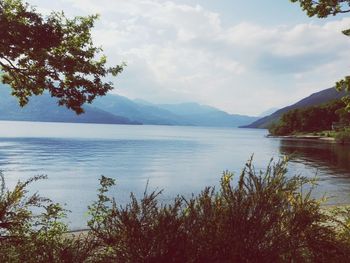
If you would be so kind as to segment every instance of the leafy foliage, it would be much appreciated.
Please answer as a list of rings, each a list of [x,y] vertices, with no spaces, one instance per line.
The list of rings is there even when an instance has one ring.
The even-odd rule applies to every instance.
[[[24,182],[18,182],[12,191],[8,190],[5,185],[4,176],[0,172],[0,184],[1,188],[0,195],[0,262],[9,262],[14,263],[27,262],[32,263],[61,262],[84,262],[89,256],[89,252],[94,243],[85,239],[75,239],[66,234],[68,227],[61,221],[65,216],[65,210],[58,204],[53,203],[49,200],[41,197],[37,194],[29,195],[27,189],[28,185],[35,181],[46,178],[45,176],[37,176]],[[37,211],[36,215],[33,211]]]
[[[49,200],[42,198],[36,194],[29,197],[26,197],[27,192],[26,187],[31,183],[40,179],[45,178],[42,176],[38,176],[24,182],[18,182],[13,191],[6,190],[6,187],[3,174],[0,172],[0,183],[1,187],[0,192],[0,231],[1,241],[11,240],[14,237],[21,235],[23,230],[31,223],[33,219],[32,212],[30,212],[30,208],[35,207],[39,207]]]
[[[350,0],[321,0],[317,1],[313,0],[291,0],[291,2],[298,2],[303,10],[307,13],[308,16],[313,17],[311,16],[316,16],[320,18],[324,18],[330,15],[335,15],[341,13],[346,13],[350,12]]]
[[[2,82],[11,86],[13,95],[19,98],[20,106],[27,104],[30,96],[35,95],[40,95],[45,91],[49,92],[52,97],[58,98],[59,105],[64,105],[78,113],[83,113],[82,105],[93,101],[95,97],[105,95],[112,87],[112,82],[105,82],[101,79],[109,74],[115,76],[122,71],[123,65],[112,67],[106,67],[107,60],[105,56],[100,54],[102,49],[94,46],[91,37],[91,31],[98,16],[94,15],[69,19],[62,13],[55,12],[45,18],[32,7],[20,0],[0,0],[0,64],[2,72]]]

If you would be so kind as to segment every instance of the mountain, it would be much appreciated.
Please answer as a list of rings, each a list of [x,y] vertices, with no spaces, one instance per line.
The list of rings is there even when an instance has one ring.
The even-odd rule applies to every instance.
[[[218,111],[219,110],[215,108],[210,106],[198,104],[199,103],[181,103],[177,104],[157,104],[157,106],[161,108],[171,112],[178,115],[183,116],[199,114],[203,114],[210,113]]]
[[[260,118],[268,116],[277,111],[279,108],[274,107],[269,109],[268,109],[259,114],[258,117],[260,117]]]
[[[224,127],[236,127],[248,124],[258,119],[257,117],[253,117],[241,115],[229,114],[216,108],[196,103],[163,104],[153,104],[149,102],[141,100],[137,100],[133,101],[124,97],[116,95],[110,95],[96,99],[94,103],[95,106],[108,112],[115,114],[119,114],[128,118],[128,119],[146,124],[159,125],[178,125],[201,126]]]
[[[243,123],[249,123],[258,119],[257,117],[246,116],[244,115],[230,114],[210,106],[197,104],[198,103],[183,103],[179,104],[161,104],[157,106],[174,113],[179,116],[188,123],[197,126],[225,127],[237,127],[245,124]]]
[[[4,85],[0,85],[0,120],[29,121],[57,122],[86,123],[124,124],[140,124],[132,121],[124,117],[115,115],[97,108],[88,105],[84,106],[85,112],[86,113],[78,115],[64,107],[59,107],[56,102],[56,101],[46,94],[39,96],[33,96],[25,107],[20,108],[16,98],[10,95],[10,89]]]
[[[93,104],[84,106],[85,113],[77,116],[73,111],[69,110],[64,107],[59,107],[54,99],[47,94],[31,97],[29,103],[23,108],[19,107],[18,103],[16,98],[10,95],[10,89],[6,86],[0,84],[0,120],[33,121],[56,122],[98,123],[115,124],[141,124],[164,125],[201,126],[236,127],[249,124],[257,119],[256,117],[230,114],[212,107],[195,103],[165,104],[153,104],[149,102],[139,100],[135,101],[129,99],[125,97],[110,94],[96,99]]]
[[[181,117],[166,110],[158,107],[150,103],[142,102],[136,102],[122,96],[110,94],[106,96],[97,98],[93,104],[96,107],[113,114],[117,114],[125,117],[133,121],[139,122],[144,124],[161,125],[192,125],[181,119]]]
[[[328,102],[335,99],[339,99],[345,95],[345,92],[337,92],[335,88],[329,88],[318,92],[314,93],[292,105],[283,108],[276,111],[270,115],[257,120],[250,124],[245,126],[240,126],[243,128],[268,128],[272,123],[277,122],[282,115],[290,110],[294,109],[307,107],[311,106],[318,105]]]

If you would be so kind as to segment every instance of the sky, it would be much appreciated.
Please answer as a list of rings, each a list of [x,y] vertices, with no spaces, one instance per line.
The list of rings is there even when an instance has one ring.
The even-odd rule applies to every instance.
[[[111,92],[134,99],[140,99],[155,103],[169,103],[196,102],[216,107],[230,113],[250,115],[257,115],[270,108],[283,107],[296,102],[314,92],[331,87],[350,71],[350,39],[340,32],[350,26],[350,15],[335,16],[326,19],[310,18],[303,13],[298,5],[287,0],[252,0],[248,1],[236,0],[60,0],[53,1],[36,0],[26,0],[41,12],[46,13],[63,10],[68,17],[98,13],[100,17],[93,30],[93,39],[95,44],[103,48],[111,66],[125,62],[127,66],[122,74],[111,80],[116,88]]]

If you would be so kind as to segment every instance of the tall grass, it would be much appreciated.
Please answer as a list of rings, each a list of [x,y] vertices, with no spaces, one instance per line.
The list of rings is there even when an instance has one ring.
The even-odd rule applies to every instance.
[[[50,203],[37,220],[39,224],[29,224],[17,226],[22,231],[20,235],[13,235],[11,227],[2,227],[1,223],[4,217],[0,214],[1,239],[0,262],[30,262],[20,260],[30,253],[31,257],[41,260],[32,262],[82,262],[301,262],[347,262],[350,255],[349,211],[347,209],[327,211],[321,208],[321,200],[314,199],[311,194],[315,182],[302,176],[286,177],[287,160],[283,160],[269,164],[264,171],[256,171],[250,159],[234,184],[233,173],[225,172],[221,178],[219,188],[207,187],[199,194],[188,199],[178,196],[169,204],[159,203],[158,199],[161,192],[145,192],[140,201],[132,193],[128,205],[119,205],[115,199],[109,197],[109,188],[115,184],[114,180],[106,177],[101,177],[98,198],[89,208],[90,218],[88,222],[89,232],[79,238],[65,235],[66,226],[60,222],[65,213],[58,205]],[[0,204],[8,202],[8,196],[1,194]],[[8,216],[16,218],[20,210],[14,209]],[[34,216],[30,215],[24,218],[27,223]],[[10,236],[14,236],[12,242],[7,242]],[[25,195],[20,195],[19,200],[23,199]],[[29,212],[29,206],[24,209]],[[7,255],[11,255],[10,261]]]

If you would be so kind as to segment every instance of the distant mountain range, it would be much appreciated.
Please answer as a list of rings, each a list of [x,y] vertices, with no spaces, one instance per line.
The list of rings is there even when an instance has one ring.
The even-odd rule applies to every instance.
[[[224,127],[236,127],[247,124],[258,119],[257,117],[244,116],[244,115],[229,114],[216,108],[195,103],[165,104],[154,104],[139,100],[133,101],[124,97],[116,95],[109,95],[96,99],[93,105],[103,110],[113,114],[118,114],[134,121],[140,122],[144,124],[161,125],[180,125],[201,126]]]
[[[91,123],[121,124],[139,124],[139,123],[130,121],[130,120],[124,117],[115,115],[102,110],[95,107],[89,106],[84,107],[86,114],[77,115],[72,111],[57,105],[56,101],[46,94],[32,97],[29,102],[25,107],[21,108],[18,103],[17,98],[10,95],[10,90],[6,86],[0,85],[0,120],[27,121],[57,122],[68,122]]]
[[[259,119],[248,125],[242,126],[240,127],[245,128],[267,128],[273,123],[278,121],[282,115],[290,110],[307,107],[311,106],[318,105],[328,102],[335,99],[339,99],[345,95],[345,92],[337,92],[335,88],[329,88],[318,92],[314,93],[307,97],[301,100],[296,103],[278,110],[273,113],[272,114]]]
[[[22,108],[18,106],[17,99],[10,95],[10,89],[4,85],[0,85],[0,120],[31,121],[56,122],[94,123],[117,124],[141,124],[164,125],[212,126],[223,127],[236,127],[249,124],[259,118],[241,115],[230,114],[215,108],[195,103],[169,104],[153,104],[145,101],[137,100],[131,100],[125,97],[114,95],[109,95],[97,98],[93,104],[84,106],[85,114],[77,115],[64,107],[59,107],[54,99],[46,94],[39,96],[33,96],[25,107]]]

